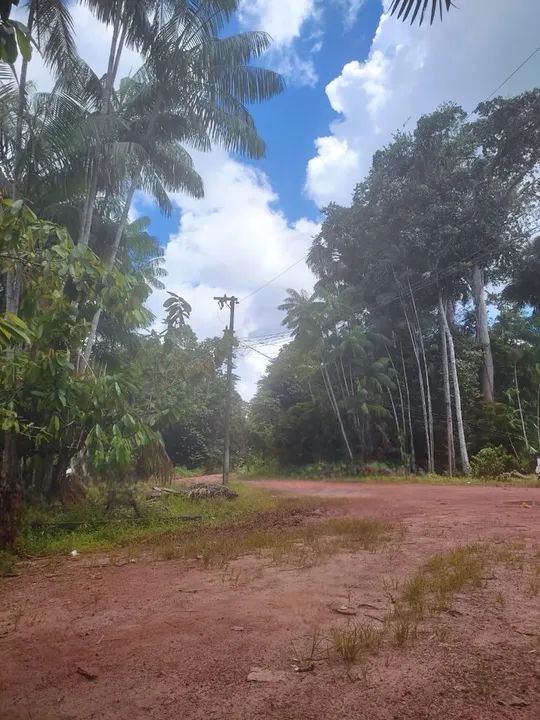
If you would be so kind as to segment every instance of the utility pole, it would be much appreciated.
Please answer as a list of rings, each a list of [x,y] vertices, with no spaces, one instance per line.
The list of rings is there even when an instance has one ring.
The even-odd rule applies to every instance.
[[[235,306],[240,301],[234,296],[213,297],[218,302],[220,309],[228,307],[230,311],[230,320],[229,325],[225,330],[225,337],[229,337],[229,344],[227,358],[227,370],[226,391],[224,424],[224,442],[223,465],[223,485],[227,484],[229,479],[230,457],[230,430],[231,418],[232,396],[233,347],[234,335],[234,326]]]

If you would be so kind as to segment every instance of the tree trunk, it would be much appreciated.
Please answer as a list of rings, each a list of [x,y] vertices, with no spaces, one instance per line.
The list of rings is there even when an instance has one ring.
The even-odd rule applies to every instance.
[[[441,346],[441,354],[443,377],[443,382],[445,406],[446,424],[448,468],[448,473],[450,477],[454,474],[455,464],[455,454],[453,428],[452,406],[448,360],[448,346],[444,321],[441,314],[445,312],[441,295],[439,295],[439,323]]]
[[[14,200],[18,198],[20,189],[19,186],[21,170],[20,163],[20,157],[22,150],[22,140],[26,101],[27,76],[28,66],[28,60],[23,59],[19,78],[18,93],[17,113],[14,148],[15,152],[15,164],[13,177],[12,196]],[[33,29],[35,10],[35,4],[36,0],[32,0],[29,5],[28,12],[27,27],[30,35]]]
[[[19,196],[20,172],[21,174],[20,159],[22,148],[22,142],[24,119],[24,113],[26,102],[26,95],[28,60],[23,60],[19,78],[18,93],[17,114],[14,144],[15,162],[11,188],[11,196],[13,200],[17,200]],[[6,273],[5,282],[5,311],[10,313],[17,314],[19,308],[21,288],[21,278],[19,273],[16,269],[13,273],[10,272]],[[29,34],[32,30],[34,21],[35,0],[32,0],[29,6],[29,13],[27,23]]]
[[[417,326],[417,330],[419,339],[425,376],[427,405],[428,419],[429,437],[431,449],[431,462],[428,461],[428,469],[430,473],[435,473],[435,463],[434,458],[435,454],[434,439],[434,428],[432,403],[428,367],[422,330],[414,296],[411,286],[409,281],[409,289]]]
[[[528,452],[530,449],[530,445],[528,439],[522,406],[520,393],[517,374],[517,363],[514,363],[514,381],[516,393],[516,397],[522,430],[524,442]]]
[[[407,416],[410,439],[410,468],[412,472],[416,472],[416,463],[414,439],[412,417],[409,385],[404,357],[402,344],[400,342],[400,350],[403,372],[404,377],[405,393],[407,404]]]
[[[112,268],[116,259],[127,223],[130,209],[133,198],[137,185],[137,178],[132,178],[131,184],[127,195],[121,217],[117,226],[111,254],[108,263],[108,267]],[[83,371],[88,367],[93,347],[97,336],[97,332],[102,311],[99,307],[94,314],[88,339],[82,356],[83,364]]]
[[[17,537],[22,499],[18,476],[18,464],[15,435],[11,432],[5,432],[4,437],[4,446],[0,479],[0,547],[12,547]]]
[[[406,458],[406,450],[407,428],[405,411],[404,398],[398,372],[389,349],[390,348],[386,347],[387,352],[390,362],[395,374],[396,384],[400,402],[400,408],[402,433],[400,442],[402,457],[402,462],[404,462]]]
[[[346,431],[344,426],[339,407],[336,400],[331,381],[331,379],[325,366],[321,362],[321,370],[327,391],[331,404],[336,415],[342,436],[351,462],[353,461],[353,455]]]
[[[342,377],[337,361],[334,361],[334,366],[336,373],[337,382],[337,386],[341,392],[343,399],[347,399],[348,395],[346,388],[346,385],[344,385]]]
[[[461,400],[461,396],[458,376],[453,337],[450,331],[444,307],[439,297],[439,303],[440,317],[443,323],[447,339],[450,370],[454,391],[454,398],[456,418],[456,422],[462,470],[465,475],[470,475],[470,467],[464,429]]]
[[[482,349],[483,357],[482,380],[482,391],[484,403],[494,403],[494,366],[489,331],[487,311],[485,295],[485,285],[484,270],[475,264],[473,269],[471,286],[475,309],[476,325],[476,336],[477,342]]]
[[[408,329],[415,358],[417,367],[420,391],[424,427],[426,442],[426,448],[428,464],[428,470],[433,466],[432,451],[432,447],[430,441],[430,435],[429,428],[427,407],[423,376],[419,352],[415,336],[408,315],[405,304],[402,299],[402,306]]]
[[[539,383],[537,390],[536,413],[537,439],[537,453],[540,453],[540,385]]]
[[[18,462],[16,442],[16,434],[10,430],[5,430],[3,441],[2,463],[0,475],[0,547],[10,547],[14,543],[18,531],[21,501],[21,494],[18,477]],[[5,304],[6,313],[17,314],[20,300],[21,283],[20,274],[16,271],[6,275]],[[7,360],[12,360],[15,352],[11,348],[6,351]]]
[[[109,52],[108,65],[103,92],[101,113],[105,115],[109,114],[111,100],[120,59],[125,41],[126,27],[121,29],[121,23],[123,7],[123,3],[119,3],[118,10],[113,25],[113,34]],[[101,142],[97,142],[93,152],[90,167],[90,174],[88,187],[83,209],[81,224],[78,240],[78,244],[88,246],[91,232],[93,217],[97,195],[100,170],[103,151],[103,146]]]
[[[352,392],[349,388],[343,363],[342,357],[340,357],[340,367],[342,375],[343,381],[348,398],[349,397],[351,396]]]
[[[405,455],[404,448],[403,437],[404,427],[402,432],[400,424],[394,399],[391,391],[389,387],[386,387],[387,391],[390,401],[395,424],[396,426],[397,437],[400,449],[400,453],[401,463],[404,464]]]

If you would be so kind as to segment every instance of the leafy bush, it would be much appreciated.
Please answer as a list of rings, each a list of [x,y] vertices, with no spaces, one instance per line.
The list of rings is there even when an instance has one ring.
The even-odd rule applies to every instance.
[[[478,478],[494,478],[502,476],[509,468],[513,460],[502,445],[497,446],[487,446],[480,450],[476,455],[471,458],[471,467],[474,476]]]

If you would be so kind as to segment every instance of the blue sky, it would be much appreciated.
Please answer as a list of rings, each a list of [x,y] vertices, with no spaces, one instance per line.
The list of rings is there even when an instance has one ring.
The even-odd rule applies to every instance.
[[[306,27],[295,43],[298,52],[306,57],[312,57],[318,80],[312,84],[304,84],[293,77],[287,77],[287,88],[284,93],[268,102],[251,108],[259,130],[267,145],[266,157],[252,164],[267,175],[280,198],[280,206],[288,217],[309,217],[315,219],[319,217],[319,210],[316,203],[301,190],[305,181],[306,164],[313,154],[314,138],[324,134],[334,116],[332,109],[324,99],[324,87],[341,72],[343,65],[353,59],[367,57],[381,14],[381,0],[366,0],[359,9],[353,24],[347,22],[347,3],[333,2],[327,3],[316,29],[313,22],[306,22]],[[166,244],[170,233],[178,228],[179,210],[170,218],[164,218],[150,209],[147,214],[152,218],[152,231]],[[315,53],[309,52],[316,41],[308,38],[315,32],[316,38],[321,32],[320,25],[324,25],[324,39],[319,50]],[[233,30],[243,31],[244,27],[237,21]],[[255,23],[250,29],[263,29]],[[271,59],[267,64],[272,67]]]
[[[252,111],[268,147],[266,159],[251,163],[217,148],[206,154],[191,153],[205,184],[205,198],[197,201],[179,194],[172,197],[176,209],[171,218],[163,219],[147,196],[136,195],[131,215],[150,215],[152,231],[164,246],[168,289],[184,296],[193,307],[192,325],[200,337],[220,335],[226,322],[225,312],[220,312],[212,297],[226,293],[245,299],[237,309],[238,336],[260,342],[257,338],[282,332],[282,315],[277,309],[289,287],[310,290],[315,279],[303,261],[256,294],[251,293],[304,256],[319,228],[320,208],[332,201],[348,204],[354,185],[366,175],[374,151],[383,146],[404,123],[412,130],[418,117],[435,109],[441,102],[454,101],[472,111],[539,45],[540,0],[460,0],[441,24],[411,27],[383,14],[390,0],[241,0],[234,28],[267,30],[274,41],[263,62],[285,75],[288,87],[284,94]],[[94,18],[83,3],[73,7],[79,52],[99,74],[104,72],[111,32]],[[237,357],[238,388],[245,398],[251,397],[268,361],[262,356],[246,349]],[[540,81],[540,51],[499,92],[508,96],[538,85]],[[31,64],[30,76],[42,90],[50,87],[51,80],[37,57]],[[122,56],[119,77],[135,71],[141,62],[136,52],[127,49]],[[148,304],[158,317],[162,316],[163,291],[152,295]],[[280,345],[273,341],[259,347],[268,355],[275,357]]]

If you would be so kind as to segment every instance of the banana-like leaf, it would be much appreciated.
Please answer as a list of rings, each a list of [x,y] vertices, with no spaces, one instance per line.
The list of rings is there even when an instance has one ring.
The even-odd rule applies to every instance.
[[[22,343],[31,343],[32,333],[24,321],[16,315],[11,313],[7,313],[2,317],[0,317],[0,347],[6,347]]]

